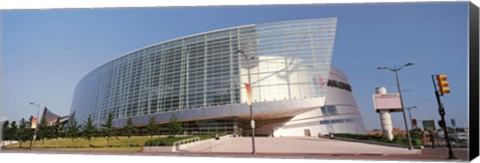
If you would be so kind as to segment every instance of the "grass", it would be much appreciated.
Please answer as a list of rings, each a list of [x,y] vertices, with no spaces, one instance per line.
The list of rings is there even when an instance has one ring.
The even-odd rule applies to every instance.
[[[77,138],[72,141],[72,139],[60,138],[58,140],[54,139],[45,140],[43,143],[41,140],[35,142],[35,147],[38,148],[53,149],[55,148],[59,150],[66,150],[70,149],[75,150],[82,150],[83,147],[85,150],[100,151],[108,151],[107,149],[112,147],[118,150],[130,151],[130,149],[126,150],[121,148],[128,148],[128,137],[124,136],[119,136],[114,138],[113,136],[109,143],[106,138],[102,137],[98,137],[92,138],[90,142],[84,138]],[[130,138],[131,144],[131,148],[139,151],[146,141],[150,140],[150,136],[133,136]],[[6,146],[6,148],[19,148],[21,143],[17,143]],[[23,143],[22,147],[29,147],[29,140],[28,142]],[[165,136],[153,136],[153,139],[160,138],[165,138]]]
[[[44,141],[40,140],[35,142],[35,148],[38,149],[54,150],[61,151],[87,151],[110,152],[139,152],[144,145],[147,141],[151,140],[150,136],[134,136],[130,137],[131,147],[128,147],[128,137],[124,136],[119,136],[114,138],[113,136],[109,143],[105,137],[93,137],[90,142],[85,138],[77,138],[73,140],[69,138],[59,138],[58,141],[55,139],[45,139]],[[190,137],[177,136],[173,138],[169,138],[166,136],[153,136],[152,140],[160,140],[163,142],[169,142],[166,144],[170,144],[175,141]],[[16,149],[20,148],[20,142],[15,144],[7,145],[6,148],[9,149]],[[205,139],[213,138],[213,134],[206,135],[199,135],[203,141]],[[28,148],[31,142],[27,141],[22,144],[22,148]]]
[[[59,151],[81,151],[98,152],[140,152],[142,147],[129,147],[131,148],[125,147],[121,147],[119,148],[54,148],[54,150]]]

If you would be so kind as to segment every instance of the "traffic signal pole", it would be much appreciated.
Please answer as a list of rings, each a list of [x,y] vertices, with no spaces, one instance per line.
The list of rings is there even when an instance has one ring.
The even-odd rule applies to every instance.
[[[448,131],[447,127],[446,126],[444,115],[445,115],[445,111],[443,105],[441,101],[440,94],[437,89],[437,87],[435,83],[435,79],[434,79],[436,75],[432,75],[432,80],[435,91],[436,99],[437,99],[437,103],[439,107],[439,113],[441,117],[441,126],[443,129],[446,143],[449,151],[449,155],[447,159],[457,159],[457,158],[452,150],[449,138]],[[443,93],[442,94],[443,96]]]

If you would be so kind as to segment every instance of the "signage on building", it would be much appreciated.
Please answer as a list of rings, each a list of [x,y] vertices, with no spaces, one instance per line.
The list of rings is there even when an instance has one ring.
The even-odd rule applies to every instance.
[[[328,79],[327,83],[326,81],[325,83],[325,79],[321,74],[318,79],[319,81],[320,88],[324,88],[325,86],[325,85],[329,87],[333,87],[345,90],[351,92],[351,86],[349,84],[339,81],[334,80],[332,79]]]
[[[373,97],[374,109],[378,111],[381,110],[388,110],[391,112],[402,111],[402,105],[400,99],[400,97],[398,93],[388,93],[386,94],[373,94]]]
[[[337,81],[332,79],[328,79],[327,86],[328,87],[333,87],[345,90],[350,92],[352,91],[352,87],[350,86],[351,85],[340,81]],[[321,88],[325,87],[325,77],[324,79],[321,75],[318,79],[320,81],[319,83]]]
[[[436,130],[435,125],[435,121],[433,120],[424,120],[423,122],[422,120],[423,126],[425,131],[434,131]]]
[[[332,87],[333,87],[346,90],[350,92],[351,92],[351,86],[348,84],[343,82],[330,79],[329,79],[327,83],[327,86]]]

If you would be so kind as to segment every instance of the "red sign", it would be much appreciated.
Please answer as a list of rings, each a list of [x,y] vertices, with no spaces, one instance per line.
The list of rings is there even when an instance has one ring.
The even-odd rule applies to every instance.
[[[319,80],[320,88],[326,87],[325,86],[326,84],[325,79],[322,75],[319,76]]]
[[[252,103],[252,93],[250,85],[251,84],[245,83],[244,82],[247,94],[247,101],[248,105],[251,105]]]
[[[31,121],[32,121],[31,124],[31,128],[35,129],[37,126],[37,118],[33,117]]]

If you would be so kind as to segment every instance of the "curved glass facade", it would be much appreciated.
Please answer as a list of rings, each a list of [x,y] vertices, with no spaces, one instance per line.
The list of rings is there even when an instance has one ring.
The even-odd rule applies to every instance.
[[[76,87],[72,104],[71,113],[75,112],[75,119],[82,122],[91,114],[95,122],[103,121],[110,111],[116,119],[156,114],[167,112],[244,103],[246,97],[243,84],[249,81],[247,70],[249,68],[252,85],[253,101],[264,102],[291,99],[300,99],[325,96],[327,90],[319,85],[319,77],[328,78],[337,22],[337,18],[322,18],[318,19],[294,20],[235,27],[198,34],[164,42],[134,51],[107,63],[94,70],[84,77]],[[235,52],[242,49],[247,56],[255,56],[247,63],[246,58]]]

